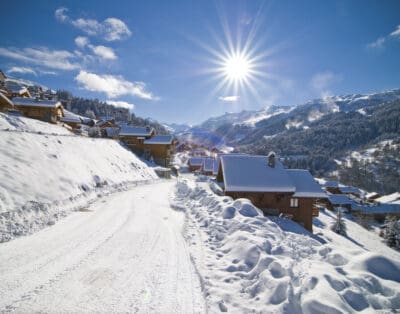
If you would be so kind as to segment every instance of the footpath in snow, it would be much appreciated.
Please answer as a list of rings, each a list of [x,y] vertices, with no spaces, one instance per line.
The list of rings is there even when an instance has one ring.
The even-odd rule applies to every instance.
[[[155,172],[132,153],[120,145],[117,141],[106,139],[95,139],[76,136],[63,127],[23,117],[10,116],[0,113],[0,179],[0,236],[0,242],[7,241],[19,236],[28,234],[54,224],[57,220],[97,199],[98,195],[103,195],[135,185],[151,182],[157,178]]]
[[[206,299],[210,312],[249,313],[312,313],[391,312],[400,310],[400,254],[387,247],[377,254],[370,251],[377,243],[370,240],[365,246],[351,238],[343,238],[328,229],[333,219],[329,214],[321,213],[321,217],[316,221],[315,235],[311,234],[292,221],[276,217],[272,220],[266,217],[246,199],[233,201],[230,197],[219,196],[213,193],[208,182],[199,177],[196,182],[191,175],[178,181],[172,203],[174,208],[186,213],[185,237],[189,244],[193,260],[200,275]]]
[[[9,242],[0,244],[0,313],[30,313],[35,312],[50,313],[205,313],[205,308],[199,279],[192,264],[186,243],[181,233],[184,221],[184,215],[171,209],[169,203],[169,197],[175,181],[165,181],[136,187],[132,189],[100,198],[82,211],[74,212],[53,226],[26,237],[21,237]]]

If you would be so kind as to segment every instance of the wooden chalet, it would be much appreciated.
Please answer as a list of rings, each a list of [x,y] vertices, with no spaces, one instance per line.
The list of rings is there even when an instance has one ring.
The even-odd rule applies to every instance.
[[[155,135],[148,139],[144,140],[143,145],[144,153],[145,157],[150,159],[154,161],[155,163],[164,167],[169,167],[171,163],[173,156],[174,152],[174,148],[173,137],[170,135]]]
[[[13,99],[14,107],[19,111],[25,116],[36,119],[41,120],[46,122],[55,123],[61,119],[64,115],[64,110],[62,105],[60,101],[41,100],[37,98],[27,98],[17,97]]]
[[[337,207],[345,208],[349,211],[351,211],[352,207],[352,205],[354,202],[350,197],[349,199],[348,195],[342,194],[334,194],[328,193],[328,201],[327,205],[328,209],[332,210]]]
[[[4,94],[0,92],[0,112],[8,112],[6,111],[14,109],[14,106],[12,101],[6,96]]]
[[[189,170],[192,172],[197,171],[195,170],[200,170],[203,161],[203,157],[190,157],[188,161]]]
[[[60,122],[61,122],[67,125],[73,129],[74,130],[76,130],[80,128],[82,123],[83,123],[82,117],[74,113],[67,110],[64,110],[64,116],[60,118]]]
[[[129,148],[133,151],[139,154],[143,154],[144,150],[144,141],[150,138],[156,134],[154,128],[150,127],[139,127],[126,125],[122,125],[118,135],[119,139]]]
[[[24,97],[31,98],[31,95],[29,91],[26,87],[22,86],[17,83],[13,81],[8,81],[8,80],[4,82],[3,90],[4,89],[6,93],[6,96],[12,99],[12,98],[17,97]]]
[[[200,169],[201,173],[204,175],[213,175],[214,165],[215,158],[210,158],[204,157]]]
[[[6,76],[2,70],[0,70],[0,82],[4,82],[5,81],[7,77]]]
[[[339,184],[338,188],[342,194],[352,195],[358,198],[360,198],[363,194],[363,193],[360,189],[355,187],[347,186],[340,184]]]
[[[279,160],[275,159],[275,154],[272,153],[268,156],[232,155],[225,155],[221,156],[221,163],[218,173],[217,180],[223,183],[224,194],[230,196],[235,199],[240,198],[246,198],[252,201],[253,204],[258,207],[267,215],[276,215],[283,214],[291,218],[302,225],[311,232],[314,203],[318,200],[327,197],[318,184],[307,170],[285,169]]]

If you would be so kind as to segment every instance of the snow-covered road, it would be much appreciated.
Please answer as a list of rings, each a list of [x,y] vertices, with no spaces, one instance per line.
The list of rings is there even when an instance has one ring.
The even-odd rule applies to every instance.
[[[137,187],[128,191],[116,193],[110,196],[101,198],[86,209],[72,214],[58,223],[31,236],[23,237],[7,243],[0,244],[0,312],[14,312],[18,313],[35,312],[90,312],[113,313],[117,312],[162,313],[183,313],[204,312],[205,308],[199,280],[192,265],[186,244],[181,234],[184,219],[183,214],[170,209],[169,194],[175,182],[171,181]]]

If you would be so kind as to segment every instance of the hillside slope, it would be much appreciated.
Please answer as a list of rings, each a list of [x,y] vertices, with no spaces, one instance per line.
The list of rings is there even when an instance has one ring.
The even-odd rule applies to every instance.
[[[9,240],[19,235],[27,234],[52,224],[70,211],[84,206],[87,202],[104,194],[136,183],[156,179],[156,175],[153,170],[117,142],[113,140],[88,138],[76,136],[61,127],[22,117],[16,117],[0,114],[0,178],[0,242]]]

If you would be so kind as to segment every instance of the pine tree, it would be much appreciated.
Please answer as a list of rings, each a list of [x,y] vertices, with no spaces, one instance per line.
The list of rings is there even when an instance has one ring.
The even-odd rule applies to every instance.
[[[343,216],[343,211],[339,209],[337,212],[337,217],[335,222],[332,226],[332,230],[337,233],[345,236],[346,234],[347,236],[346,229],[346,225]]]
[[[386,244],[390,247],[395,247],[400,248],[400,225],[399,221],[397,221],[395,217],[387,217],[385,222],[386,226],[385,233],[384,231],[384,236]]]

